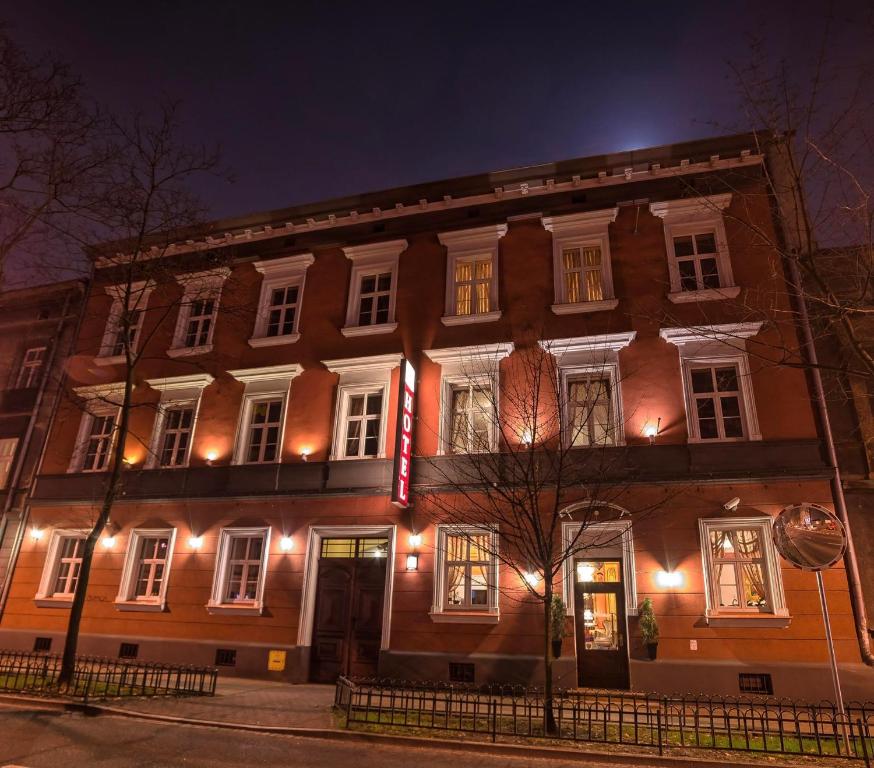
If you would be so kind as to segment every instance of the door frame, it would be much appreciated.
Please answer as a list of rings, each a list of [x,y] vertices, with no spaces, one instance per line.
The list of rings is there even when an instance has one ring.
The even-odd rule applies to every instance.
[[[393,587],[395,571],[394,558],[396,547],[397,525],[353,526],[318,525],[309,527],[305,556],[302,595],[297,642],[297,646],[310,647],[312,643],[318,575],[318,564],[320,559],[321,543],[324,538],[343,537],[363,537],[384,536],[388,537],[388,550],[386,556],[386,572],[381,641],[379,650],[387,650],[389,646]]]

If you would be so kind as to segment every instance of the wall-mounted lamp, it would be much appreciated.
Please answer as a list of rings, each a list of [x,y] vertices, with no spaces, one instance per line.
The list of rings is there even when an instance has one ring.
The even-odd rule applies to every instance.
[[[528,586],[533,588],[537,586],[540,582],[540,577],[537,573],[533,572],[527,572],[522,575],[524,580],[528,585]]]
[[[679,571],[658,571],[656,574],[656,581],[657,585],[663,588],[673,588],[681,586],[683,582],[683,574]]]
[[[115,544],[116,539],[114,535],[107,535],[102,538],[101,542],[103,547],[107,549],[111,549]]]
[[[531,429],[527,428],[522,431],[521,437],[521,443],[527,447],[531,446],[533,442],[533,433]]]
[[[44,530],[34,526],[30,530],[30,536],[32,540],[37,541],[41,540],[44,535]]]
[[[649,439],[650,445],[653,445],[660,432],[660,427],[661,417],[658,417],[656,424],[648,423],[644,425],[644,435]]]
[[[309,448],[303,448],[300,452],[300,456],[303,462],[307,462],[309,458],[311,452]]]
[[[421,546],[422,542],[422,535],[417,533],[409,535],[409,543],[411,547],[417,547]]]
[[[280,540],[279,544],[281,551],[286,552],[291,551],[294,547],[294,540],[289,536],[283,536]]]
[[[132,468],[135,463],[136,463],[136,459],[132,457],[128,456],[124,456],[122,460],[123,463],[126,468]]]
[[[419,555],[416,553],[411,553],[406,556],[406,571],[417,571],[418,569]]]
[[[218,457],[218,451],[212,450],[207,452],[205,456],[207,464],[211,467],[213,463]]]
[[[202,547],[204,541],[203,536],[191,536],[188,540],[188,545],[191,549],[198,550]]]

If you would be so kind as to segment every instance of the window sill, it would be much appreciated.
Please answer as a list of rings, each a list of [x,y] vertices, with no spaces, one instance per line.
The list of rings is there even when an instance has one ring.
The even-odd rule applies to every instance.
[[[247,616],[261,615],[263,611],[263,605],[260,603],[250,604],[208,603],[206,607],[208,612],[212,615],[236,615]]]
[[[73,601],[72,595],[68,598],[39,596],[34,598],[34,602],[37,607],[50,608],[70,608]]]
[[[165,608],[165,601],[157,602],[150,602],[127,600],[116,600],[114,604],[117,611],[124,611],[153,612],[163,612]]]
[[[759,434],[755,434],[738,438],[702,438],[690,435],[687,439],[688,444],[702,445],[721,444],[735,444],[739,443],[761,441],[763,437]]]
[[[495,612],[462,612],[442,611],[438,612],[432,611],[429,615],[433,623],[449,623],[482,624],[493,625],[499,623],[499,613]]]
[[[502,311],[498,310],[494,312],[465,315],[445,315],[441,317],[441,322],[446,326],[455,326],[469,324],[491,322],[499,320],[502,315]]]
[[[552,312],[557,315],[564,315],[582,313],[588,313],[600,311],[607,311],[616,309],[619,303],[619,299],[605,299],[607,300],[585,302],[569,303],[558,303],[551,306]]]
[[[124,355],[119,355],[107,356],[99,355],[94,358],[95,365],[106,366],[117,365],[125,363],[126,359]]]
[[[692,291],[678,291],[667,294],[668,299],[673,303],[687,303],[703,301],[713,301],[737,298],[740,292],[740,286],[727,286],[727,287],[716,289],[704,289]]]
[[[721,614],[706,615],[705,620],[710,627],[745,627],[759,627],[786,628],[791,624],[791,616],[787,615],[763,614],[751,614],[745,615],[725,613]]]
[[[255,337],[248,339],[249,347],[256,348],[278,346],[296,343],[300,338],[300,333],[293,333],[284,335],[274,336]]]
[[[397,322],[386,323],[362,326],[346,326],[340,329],[342,334],[346,337],[354,337],[376,335],[394,332],[398,326]]]
[[[208,344],[194,347],[172,347],[167,350],[167,355],[172,358],[194,356],[211,352],[213,348],[213,344]]]

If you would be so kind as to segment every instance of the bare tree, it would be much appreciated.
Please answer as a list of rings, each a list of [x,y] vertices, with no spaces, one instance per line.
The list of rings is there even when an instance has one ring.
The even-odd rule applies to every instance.
[[[565,565],[590,550],[612,545],[622,532],[594,525],[627,516],[628,523],[658,509],[678,491],[664,486],[648,496],[634,491],[635,474],[627,448],[621,446],[622,425],[616,404],[618,377],[615,354],[595,344],[585,356],[588,364],[571,376],[564,375],[558,363],[567,352],[559,340],[519,350],[507,360],[499,377],[496,353],[484,350],[467,363],[444,394],[446,417],[439,436],[446,455],[424,458],[428,476],[422,479],[415,511],[443,526],[456,544],[447,545],[447,551],[461,543],[497,562],[516,576],[515,583],[500,588],[510,598],[539,604],[543,613],[544,729],[555,733],[552,641],[562,639],[553,632],[553,597],[560,594]],[[486,607],[488,591],[497,587],[484,571],[470,574],[448,574],[444,577],[443,598],[451,603]],[[573,520],[569,536],[561,523]]]
[[[60,682],[67,685],[72,680],[81,619],[87,592],[93,553],[98,539],[110,523],[111,514],[122,485],[126,443],[132,434],[130,423],[133,410],[143,406],[134,399],[134,388],[141,383],[139,368],[146,357],[151,337],[172,321],[183,306],[202,308],[205,319],[191,333],[208,335],[215,316],[206,311],[216,299],[216,280],[221,281],[229,271],[221,260],[230,258],[230,248],[218,254],[207,250],[177,256],[173,246],[185,230],[203,221],[204,209],[189,187],[195,177],[218,172],[218,154],[213,150],[182,145],[178,140],[178,108],[166,103],[154,123],[140,117],[128,121],[112,120],[112,161],[105,167],[100,193],[89,202],[88,215],[93,233],[113,233],[115,241],[90,249],[99,271],[100,288],[111,284],[116,305],[108,318],[99,316],[93,326],[107,327],[99,342],[102,356],[110,358],[107,369],[113,377],[111,387],[94,386],[79,388],[77,401],[92,417],[92,429],[84,444],[77,447],[90,469],[105,470],[99,509],[83,545],[82,557],[65,640]]]

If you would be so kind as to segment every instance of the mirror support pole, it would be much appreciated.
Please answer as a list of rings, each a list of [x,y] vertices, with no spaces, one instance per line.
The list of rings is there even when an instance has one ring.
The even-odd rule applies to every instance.
[[[845,748],[848,756],[850,747],[846,727],[846,717],[833,640],[823,578],[821,569],[815,571],[821,607],[828,651],[836,704]]]

